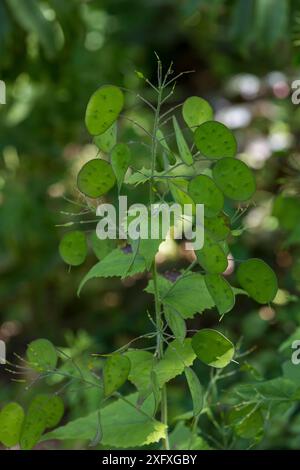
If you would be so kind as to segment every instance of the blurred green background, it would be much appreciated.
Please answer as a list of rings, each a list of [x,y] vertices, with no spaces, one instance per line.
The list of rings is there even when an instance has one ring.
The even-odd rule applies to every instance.
[[[246,298],[239,298],[235,308],[223,321],[223,330],[236,341],[243,337],[243,349],[254,348],[247,360],[268,379],[280,375],[283,362],[290,357],[290,348],[280,347],[300,326],[300,305],[298,297],[300,286],[300,231],[299,176],[300,160],[299,141],[300,107],[291,102],[291,83],[300,77],[300,1],[266,0],[2,0],[0,4],[0,79],[6,83],[7,103],[0,106],[0,339],[6,340],[9,359],[14,360],[13,353],[23,354],[28,342],[38,337],[45,337],[79,355],[93,351],[110,352],[150,328],[145,311],[151,307],[151,297],[142,291],[148,282],[143,276],[122,284],[119,280],[92,281],[77,299],[76,292],[79,281],[96,259],[91,252],[87,265],[69,271],[57,255],[60,236],[68,229],[55,226],[74,219],[65,212],[76,212],[79,199],[75,187],[75,176],[83,161],[96,153],[84,125],[85,108],[90,95],[100,84],[111,83],[144,94],[150,100],[154,97],[134,71],[139,71],[155,82],[156,72],[155,50],[166,67],[173,61],[176,73],[194,69],[180,80],[171,105],[176,105],[189,95],[203,96],[211,102],[217,119],[233,129],[238,140],[240,156],[255,171],[258,189],[255,200],[235,226],[248,229],[239,237],[233,237],[231,248],[234,258],[260,257],[270,264],[278,275],[280,289],[273,306],[259,306]],[[296,418],[273,424],[260,448],[300,448],[300,420]],[[79,416],[95,407],[97,397],[89,392],[82,391],[69,396],[69,417]],[[24,385],[13,381],[14,377],[0,368],[0,401],[23,398]],[[170,405],[173,413],[184,412],[188,407],[180,383],[169,389]],[[150,125],[149,112],[135,102],[134,95],[128,94],[127,100],[130,116]],[[178,269],[186,263],[181,250],[162,256],[161,269]],[[192,328],[218,325],[217,313],[209,311],[190,324]],[[125,128],[126,139],[139,139],[138,129]],[[136,191],[140,198],[144,197],[146,188]],[[141,154],[140,166],[146,165],[145,156]],[[94,226],[87,224],[82,227],[90,232]],[[242,372],[233,380],[245,380]],[[236,208],[227,208],[232,214]]]

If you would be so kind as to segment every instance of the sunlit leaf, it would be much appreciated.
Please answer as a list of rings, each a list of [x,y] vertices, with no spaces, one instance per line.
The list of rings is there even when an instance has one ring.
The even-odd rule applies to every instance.
[[[78,174],[77,179],[77,185],[79,190],[85,195],[91,198],[97,198],[103,195],[109,191],[115,184],[116,178],[111,166],[107,161],[99,159],[94,159],[87,162],[81,169]]]
[[[235,157],[237,150],[237,144],[234,136],[230,130],[226,126],[219,122],[215,121],[207,121],[200,125],[195,131],[194,136],[195,143],[199,151],[208,158],[217,159],[227,157]]]
[[[91,135],[99,135],[104,133],[115,122],[124,106],[124,97],[122,92],[118,87],[111,85],[106,85],[99,88],[91,97],[86,108],[85,122],[88,130]]]
[[[233,200],[240,201],[244,201],[250,199],[255,192],[256,186],[254,176],[252,172],[245,163],[239,160],[231,158],[224,158],[216,163],[213,169],[213,177],[217,185],[223,192],[225,196]]]
[[[197,96],[191,96],[185,100],[182,110],[183,117],[187,125],[193,130],[198,126],[207,121],[212,120],[213,116],[213,112],[212,108],[208,102],[202,98]]]
[[[72,266],[79,266],[85,261],[88,251],[86,239],[84,232],[78,231],[73,231],[64,235],[61,241],[60,240],[59,251],[60,255],[64,262]]]
[[[223,208],[224,202],[224,198],[222,193],[216,185],[212,179],[205,175],[199,175],[192,179],[189,183],[188,188],[188,192],[191,197],[196,204],[204,204],[204,213],[206,217],[213,217],[217,215]]]
[[[272,301],[276,295],[278,287],[276,275],[272,269],[262,260],[253,258],[246,261],[240,264],[237,271],[237,277],[238,281],[242,287],[251,297],[259,303],[264,304]]]
[[[112,403],[101,409],[101,422],[103,433],[101,444],[105,446],[120,448],[126,448],[147,445],[159,441],[165,437],[166,429],[166,425],[154,419],[153,415],[156,405],[153,395],[150,395],[139,408],[136,405],[138,398],[138,394],[133,394],[126,397],[126,401],[119,399]],[[42,440],[54,439],[63,440],[89,440],[93,439],[99,426],[98,410],[86,416],[75,420],[45,435]]]
[[[124,355],[118,354],[114,354],[106,360],[103,370],[104,390],[105,397],[110,395],[121,387],[127,380],[130,369],[130,360]]]
[[[197,356],[201,361],[210,366],[217,368],[222,368],[228,365],[232,359],[234,355],[234,347],[231,341],[226,338],[223,334],[215,330],[211,329],[202,329],[193,336],[192,341],[192,346]]]

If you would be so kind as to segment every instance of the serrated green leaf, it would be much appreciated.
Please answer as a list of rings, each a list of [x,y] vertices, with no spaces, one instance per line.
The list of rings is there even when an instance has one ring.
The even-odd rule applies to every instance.
[[[292,401],[295,400],[299,400],[299,396],[297,396],[297,392],[299,389],[296,383],[283,377],[277,377],[277,378],[265,381],[252,384],[252,388],[262,397],[268,400],[288,400]]]
[[[117,138],[117,124],[113,122],[112,126],[107,129],[104,133],[94,137],[94,142],[97,147],[102,151],[107,154],[111,151],[116,144]]]
[[[111,164],[117,180],[118,186],[119,191],[120,191],[123,181],[131,160],[131,153],[129,147],[125,144],[119,143],[112,149],[111,154]]]
[[[151,177],[151,170],[143,167],[142,169],[127,176],[126,176],[125,180],[125,184],[127,184],[137,186],[146,183]]]
[[[231,158],[224,158],[217,162],[213,169],[213,177],[217,185],[222,191],[226,197],[236,201],[246,201],[252,197],[256,190],[256,185],[254,176],[250,168],[243,162],[239,160]]]
[[[26,352],[26,356],[30,366],[31,367],[39,372],[43,372],[55,369],[57,364],[58,359],[57,352],[55,348],[51,342],[46,339],[38,339],[31,342],[28,346]]]
[[[165,306],[164,309],[164,315],[168,325],[177,340],[182,341],[183,341],[186,336],[186,325],[185,321],[179,312],[175,309],[171,307]]]
[[[129,350],[124,355],[129,359],[131,364],[131,368],[129,373],[128,380],[132,382],[135,386],[139,392],[141,396],[145,396],[148,392],[149,395],[150,386],[151,370],[152,372],[155,363],[154,359],[153,354],[147,351],[139,350]]]
[[[228,312],[234,307],[235,301],[235,296],[233,291],[230,285],[221,275],[215,274],[207,274],[204,276],[206,285],[215,303],[217,308],[220,315],[223,315]]]
[[[278,287],[276,275],[270,267],[262,260],[253,258],[246,261],[240,264],[237,271],[237,278],[242,288],[246,290],[251,297],[259,303],[264,304],[272,301],[276,295]]]
[[[188,192],[191,197],[196,204],[204,204],[204,212],[206,217],[214,217],[223,209],[224,203],[224,198],[222,193],[216,185],[212,179],[205,175],[199,175],[192,179],[189,183],[188,188]]]
[[[193,163],[193,158],[190,150],[176,119],[174,115],[173,118],[173,123],[177,144],[177,145],[180,157],[185,164],[188,165],[192,165]]]
[[[122,92],[118,87],[111,85],[106,85],[99,88],[91,97],[86,108],[85,122],[88,130],[91,135],[99,135],[104,133],[115,122],[124,106],[124,97]]]
[[[175,340],[169,343],[162,360],[157,363],[154,367],[154,370],[157,376],[158,382],[161,387],[172,379],[179,375],[183,373],[184,369],[192,365],[196,357],[191,345],[191,339],[187,338],[182,342],[178,340]]]
[[[64,262],[72,266],[78,266],[82,264],[85,260],[87,256],[88,250],[87,245],[86,238],[84,233],[80,231],[73,231],[64,235],[60,243],[59,247],[59,251],[60,255]]]
[[[97,198],[105,194],[115,185],[116,179],[113,171],[111,165],[107,161],[96,158],[89,161],[82,167],[78,174],[77,179],[77,185],[80,192],[87,196],[91,198]]]
[[[124,355],[118,354],[114,354],[106,360],[103,370],[104,391],[105,397],[109,396],[120,388],[126,381],[128,377],[130,370],[131,365],[129,359]]]
[[[190,368],[188,367],[189,368],[185,368],[185,373],[190,392],[192,397],[193,405],[193,411],[194,417],[197,417],[201,412],[203,408],[204,399],[203,388],[196,373]]]
[[[142,239],[132,240],[131,243],[135,252],[135,248],[138,254],[143,257],[145,261],[145,265],[147,270],[150,270],[152,264],[159,249],[159,247],[163,240],[161,239],[152,239],[148,238],[150,239]]]
[[[234,136],[230,130],[226,126],[219,122],[215,121],[207,121],[200,125],[195,131],[194,136],[195,143],[199,151],[207,158],[217,159],[227,157],[235,157],[237,150],[237,144]]]
[[[155,401],[153,395],[149,396],[144,402],[138,410],[135,406],[138,398],[138,393],[125,397],[131,404],[119,399],[101,410],[101,421],[103,433],[101,444],[105,446],[126,448],[147,445],[159,441],[165,437],[166,425],[156,420],[152,417],[155,410]],[[80,418],[70,422],[66,425],[46,434],[42,440],[55,439],[61,440],[74,439],[84,439],[91,440],[95,435],[98,428],[98,410],[85,417]]]
[[[197,356],[201,361],[210,366],[217,368],[222,368],[227,366],[231,361],[234,355],[234,347],[231,341],[226,338],[223,334],[215,330],[211,329],[202,329],[193,336],[192,341],[192,346]]]
[[[9,448],[14,446],[19,443],[20,435],[24,418],[24,412],[22,407],[17,403],[12,402],[3,407],[0,413],[0,442],[5,446]]]
[[[161,276],[158,279],[158,287],[161,300],[165,306],[173,308],[185,319],[192,318],[197,313],[201,313],[205,310],[214,307],[215,304],[210,295],[205,284],[204,277],[200,274],[194,273],[190,273],[175,282],[174,284]],[[154,293],[152,280],[147,286],[146,291],[150,293]],[[189,294],[193,291],[193,295]]]
[[[213,119],[213,112],[212,108],[208,102],[202,98],[197,96],[191,96],[185,100],[182,110],[183,117],[187,125],[193,130],[198,126],[205,122]]]
[[[195,253],[200,265],[209,273],[216,274],[223,273],[226,269],[228,265],[227,257],[220,243],[215,241],[206,233],[204,239],[204,244],[201,250],[196,250]]]
[[[102,260],[92,267],[90,270],[82,280],[78,289],[78,295],[79,295],[84,285],[91,279],[101,277],[119,277],[123,278],[135,275],[135,274],[144,272],[146,268],[145,262],[144,258],[139,255],[133,256],[132,252],[131,254],[124,253],[121,249],[117,248],[110,253]]]

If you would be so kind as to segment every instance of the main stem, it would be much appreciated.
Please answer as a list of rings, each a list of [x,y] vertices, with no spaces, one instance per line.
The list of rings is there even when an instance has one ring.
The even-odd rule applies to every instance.
[[[158,359],[162,359],[163,355],[163,340],[162,336],[163,322],[161,314],[161,307],[159,297],[155,259],[154,258],[151,269],[154,287],[155,309],[155,319],[157,338],[157,343],[156,352]],[[150,190],[150,205],[153,204],[155,195],[154,192],[154,175],[156,162],[157,146],[157,133],[161,106],[163,87],[159,84],[157,104],[154,121],[151,150],[151,167]],[[163,385],[161,392],[161,421],[168,427],[168,415],[167,392],[166,385]],[[163,445],[166,450],[170,450],[168,434],[166,430],[166,436],[163,441]]]

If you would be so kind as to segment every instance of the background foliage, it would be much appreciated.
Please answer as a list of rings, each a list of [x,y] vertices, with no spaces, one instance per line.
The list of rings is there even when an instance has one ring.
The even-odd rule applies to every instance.
[[[236,342],[242,338],[243,350],[251,349],[245,368],[222,383],[221,393],[227,394],[235,383],[242,382],[252,374],[261,374],[270,379],[281,374],[283,364],[291,358],[289,337],[299,329],[299,245],[300,239],[299,210],[299,108],[291,103],[290,82],[299,76],[300,8],[297,1],[253,0],[224,1],[220,0],[137,0],[69,1],[5,0],[0,3],[1,77],[7,85],[7,104],[0,107],[1,147],[0,190],[0,321],[0,337],[6,341],[11,359],[13,350],[22,355],[28,342],[38,337],[46,337],[70,351],[88,362],[90,351],[110,352],[149,328],[144,312],[151,306],[151,298],[144,291],[146,280],[138,277],[128,283],[111,280],[91,281],[78,299],[74,293],[87,268],[73,268],[69,273],[58,256],[58,242],[66,228],[58,228],[68,217],[60,212],[74,212],[74,206],[63,198],[76,199],[75,178],[77,171],[93,149],[84,126],[84,112],[89,96],[102,83],[111,83],[151,95],[134,72],[138,69],[155,81],[156,67],[153,51],[157,51],[165,65],[173,59],[176,72],[194,69],[195,73],[183,76],[174,98],[174,105],[193,94],[206,97],[214,107],[217,118],[234,130],[243,159],[255,170],[258,189],[253,206],[239,218],[238,228],[246,227],[247,231],[232,246],[234,258],[260,257],[270,264],[277,273],[280,289],[272,307],[260,306],[241,295],[223,327],[227,335]],[[296,406],[287,418],[277,415],[265,437],[259,444],[260,448],[299,448],[299,418]],[[94,392],[82,389],[67,395],[68,418],[75,418],[95,409],[98,398]],[[30,401],[31,390],[24,396],[24,385],[12,381],[12,376],[1,368],[0,404],[12,399]],[[179,379],[169,390],[171,412],[174,417],[191,407]],[[166,269],[169,265],[178,270],[187,262],[178,250],[162,254],[160,263]],[[218,313],[210,312],[191,322],[190,328],[218,326]],[[128,96],[132,119],[139,113],[147,126],[150,117],[147,111],[136,106],[136,101]],[[209,421],[202,424],[207,434],[219,439]],[[199,375],[208,382],[208,368],[200,366]],[[141,152],[136,155],[141,168],[145,162]],[[228,447],[226,432],[221,440],[221,446]],[[234,443],[236,449],[247,445],[241,440]],[[126,131],[132,140],[138,137],[134,131]],[[142,202],[147,196],[141,187],[139,196]],[[91,253],[89,262],[92,267],[96,260]]]

